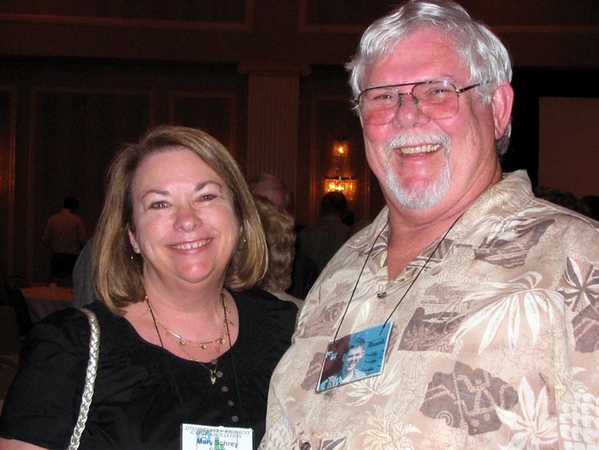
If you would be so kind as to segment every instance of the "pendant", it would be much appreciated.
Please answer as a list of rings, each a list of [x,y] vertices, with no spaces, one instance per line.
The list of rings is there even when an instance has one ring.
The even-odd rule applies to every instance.
[[[215,384],[217,379],[216,375],[215,370],[211,369],[210,372],[210,376],[211,384],[213,385]]]

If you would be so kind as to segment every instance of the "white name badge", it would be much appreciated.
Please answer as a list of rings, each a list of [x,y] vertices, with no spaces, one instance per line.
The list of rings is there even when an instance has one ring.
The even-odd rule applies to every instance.
[[[218,427],[206,426],[190,424],[182,424],[181,429],[181,450],[253,450],[253,430],[249,428],[240,428]]]

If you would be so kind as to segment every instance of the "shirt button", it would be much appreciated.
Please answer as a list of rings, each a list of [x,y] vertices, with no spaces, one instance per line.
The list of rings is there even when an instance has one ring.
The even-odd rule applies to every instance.
[[[232,407],[232,406],[236,405],[235,404],[233,400],[229,400],[228,399],[227,404]]]
[[[232,416],[231,419],[231,421],[235,423],[239,422],[239,417],[237,416]]]
[[[300,446],[300,450],[311,450],[311,444],[308,442],[303,442]]]
[[[225,393],[229,392],[229,388],[226,386],[222,386],[221,389],[221,391]]]

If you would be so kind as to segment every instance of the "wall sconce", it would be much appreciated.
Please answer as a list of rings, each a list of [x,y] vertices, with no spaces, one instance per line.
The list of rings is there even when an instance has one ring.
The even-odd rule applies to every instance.
[[[324,189],[326,193],[331,192],[339,192],[345,195],[348,201],[352,201],[357,187],[357,180],[354,178],[350,169],[348,153],[349,147],[349,141],[345,138],[338,138],[334,140],[333,151],[333,161],[332,166],[324,181]]]

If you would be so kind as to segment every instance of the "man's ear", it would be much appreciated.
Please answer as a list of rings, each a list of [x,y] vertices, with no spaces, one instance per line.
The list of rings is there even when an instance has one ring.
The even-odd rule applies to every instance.
[[[509,82],[505,82],[497,87],[493,94],[492,101],[495,135],[496,140],[502,138],[510,122],[511,118],[514,96],[514,92],[512,87]]]

